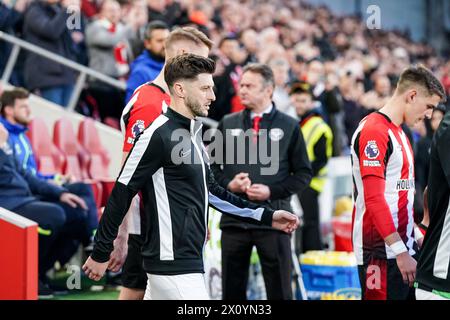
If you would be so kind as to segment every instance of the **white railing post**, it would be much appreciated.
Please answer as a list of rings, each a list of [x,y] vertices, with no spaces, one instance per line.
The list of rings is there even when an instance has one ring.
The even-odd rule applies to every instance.
[[[16,62],[20,51],[20,47],[18,44],[14,44],[13,48],[9,57],[2,76],[1,81],[6,84],[8,83],[10,78],[13,71],[14,66]]]
[[[70,100],[68,105],[67,108],[69,111],[74,111],[75,108],[82,90],[84,86],[86,79],[86,73],[82,72],[78,75],[77,79],[73,92],[72,92]]]

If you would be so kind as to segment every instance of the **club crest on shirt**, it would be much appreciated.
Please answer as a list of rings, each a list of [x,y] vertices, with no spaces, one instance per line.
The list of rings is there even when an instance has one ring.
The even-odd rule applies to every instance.
[[[269,135],[270,139],[274,141],[278,141],[281,140],[284,135],[284,131],[279,128],[274,128],[269,131]]]
[[[132,132],[133,138],[136,138],[140,133],[144,131],[145,127],[145,122],[142,120],[138,120],[133,124],[132,128]]]
[[[371,140],[373,141],[368,141],[364,151],[365,154],[368,159],[376,159],[379,155],[379,150],[375,140]]]

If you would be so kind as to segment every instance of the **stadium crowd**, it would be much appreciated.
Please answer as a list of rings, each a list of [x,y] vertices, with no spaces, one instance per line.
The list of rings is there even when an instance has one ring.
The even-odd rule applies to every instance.
[[[164,56],[161,43],[151,42],[152,33],[146,36],[147,22],[161,21],[152,32],[176,26],[195,25],[215,42],[212,55],[218,62],[215,77],[217,99],[210,112],[210,117],[218,121],[226,114],[243,109],[237,96],[237,83],[245,63],[256,61],[269,64],[275,72],[277,86],[273,97],[278,109],[296,116],[288,95],[290,84],[299,80],[309,82],[313,87],[314,94],[335,134],[333,155],[339,155],[346,151],[351,136],[361,118],[371,111],[380,108],[392,91],[401,70],[412,63],[422,63],[436,73],[449,92],[450,88],[450,63],[425,44],[411,41],[407,34],[397,31],[369,30],[362,19],[354,16],[335,16],[325,7],[315,7],[296,1],[227,1],[119,0],[94,1],[80,0],[18,0],[14,4],[9,0],[1,0],[0,30],[8,32],[114,78],[126,81],[130,74],[128,94],[91,79],[78,105],[79,112],[96,117],[118,119],[133,89],[148,80],[133,74],[133,66],[151,63],[156,72],[162,67]],[[26,59],[20,59],[10,80],[12,84],[24,87],[65,107],[76,82],[76,74],[69,69],[33,54],[28,54]],[[10,47],[3,41],[0,46],[0,71],[4,70]],[[77,7],[81,8],[79,18],[73,20],[73,28],[66,22]],[[151,53],[145,57],[139,56],[146,51]]]
[[[431,69],[444,85],[447,95],[450,95],[450,61],[426,44],[412,41],[405,31],[368,30],[364,20],[356,16],[337,16],[325,7],[316,7],[294,0],[259,1],[255,0],[214,0],[210,1],[190,0],[33,0],[0,0],[0,29],[127,84],[127,91],[122,91],[93,79],[89,79],[75,110],[118,128],[121,114],[134,89],[155,77],[164,66],[164,39],[175,26],[194,26],[208,35],[214,43],[210,56],[217,62],[214,76],[216,100],[211,105],[209,117],[219,122],[227,114],[243,110],[244,106],[238,94],[239,84],[245,65],[253,61],[269,65],[274,73],[275,88],[272,99],[279,110],[295,118],[300,116],[292,98],[293,87],[303,83],[309,86],[316,110],[331,128],[333,138],[332,156],[348,155],[351,138],[361,119],[370,113],[381,108],[392,94],[401,71],[413,63],[420,63]],[[22,87],[62,106],[67,106],[78,75],[72,70],[35,54],[21,52],[22,59],[18,60],[10,80],[11,84]],[[428,151],[432,135],[445,111],[446,106],[440,106],[431,120],[425,120],[409,130],[409,136],[416,152],[416,186],[418,190],[417,221],[421,221],[421,195],[426,184],[428,165],[427,157],[423,157]],[[0,41],[0,75],[5,67],[12,47],[8,43]]]

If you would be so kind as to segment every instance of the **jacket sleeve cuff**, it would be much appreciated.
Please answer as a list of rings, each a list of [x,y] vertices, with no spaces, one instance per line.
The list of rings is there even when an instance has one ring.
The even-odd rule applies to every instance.
[[[99,263],[104,263],[108,261],[109,261],[110,255],[109,253],[104,253],[94,249],[94,250],[91,254],[91,258],[95,261]]]
[[[222,180],[222,184],[223,188],[226,188],[224,189],[229,190],[228,187],[229,184],[232,180],[233,179],[225,178]]]
[[[266,208],[265,207],[261,217],[261,222],[263,225],[272,226],[272,223],[274,211],[270,209]]]
[[[283,192],[283,188],[279,185],[271,185],[270,187],[269,185],[270,193],[271,193],[270,198],[273,199],[278,199],[282,198]]]

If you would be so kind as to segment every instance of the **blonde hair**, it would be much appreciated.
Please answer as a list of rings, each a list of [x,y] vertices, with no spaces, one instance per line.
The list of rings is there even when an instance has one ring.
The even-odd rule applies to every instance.
[[[202,44],[208,47],[208,49],[211,49],[214,43],[202,32],[198,30],[193,27],[183,27],[181,28],[176,28],[171,32],[166,40],[166,49],[172,46],[174,42],[183,40],[186,41],[191,41],[198,45]]]

